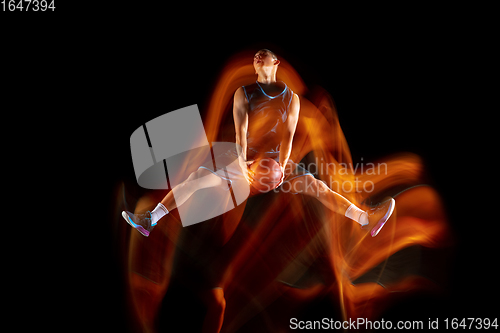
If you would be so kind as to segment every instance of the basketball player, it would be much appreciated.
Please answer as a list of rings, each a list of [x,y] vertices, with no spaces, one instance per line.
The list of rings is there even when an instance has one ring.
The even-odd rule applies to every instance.
[[[258,80],[253,84],[238,88],[234,95],[233,113],[235,123],[237,150],[234,154],[238,156],[243,175],[251,185],[252,173],[248,167],[258,158],[272,158],[278,162],[282,171],[282,178],[279,186],[285,181],[290,182],[292,193],[300,193],[315,197],[328,208],[353,220],[374,237],[378,234],[393,212],[395,204],[394,198],[375,208],[365,211],[357,207],[344,197],[330,189],[325,183],[314,178],[312,174],[289,159],[292,148],[292,143],[300,111],[300,99],[285,83],[276,81],[276,73],[280,62],[275,54],[264,48],[255,54],[253,64]],[[147,236],[162,217],[184,203],[197,190],[217,186],[228,189],[228,180],[223,175],[203,166],[192,173],[187,180],[169,192],[153,211],[142,214],[134,214],[122,211],[123,218],[143,235]],[[175,201],[173,193],[175,189],[176,193]]]
[[[357,207],[344,197],[333,191],[324,183],[290,159],[293,139],[299,117],[300,107],[299,97],[285,83],[276,81],[276,73],[280,62],[275,54],[269,50],[263,48],[254,55],[253,64],[257,77],[256,83],[241,87],[234,94],[233,112],[235,124],[237,151],[229,152],[233,159],[238,156],[243,178],[251,185],[254,174],[248,167],[258,159],[269,158],[276,160],[280,165],[282,176],[278,188],[284,181],[289,182],[293,193],[300,193],[315,197],[326,207],[339,214],[343,214],[371,233],[373,237],[377,235],[392,214],[395,204],[394,198],[375,208],[365,211]],[[224,173],[211,171],[210,167],[201,166],[198,170],[192,173],[185,182],[178,185],[150,212],[139,214],[123,211],[122,217],[143,235],[147,236],[162,217],[187,201],[194,192],[203,188],[220,187],[227,190],[231,180],[224,177]],[[225,307],[223,288],[215,287],[203,295],[208,310],[203,326],[203,332],[219,332],[222,326]],[[174,190],[176,195],[174,200]]]

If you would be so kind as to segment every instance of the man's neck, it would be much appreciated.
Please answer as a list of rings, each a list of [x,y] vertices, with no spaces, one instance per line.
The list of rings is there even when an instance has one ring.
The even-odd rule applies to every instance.
[[[258,76],[257,80],[259,83],[268,84],[275,83],[276,81],[276,74],[274,73],[270,74],[264,73],[259,73]]]

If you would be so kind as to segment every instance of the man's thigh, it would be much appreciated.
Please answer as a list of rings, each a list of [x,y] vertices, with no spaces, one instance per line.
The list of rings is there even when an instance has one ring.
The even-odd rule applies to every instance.
[[[280,187],[281,191],[296,194],[300,193],[308,195],[316,195],[318,188],[318,180],[307,170],[298,164],[291,160],[289,160],[285,168],[285,178],[283,183]]]

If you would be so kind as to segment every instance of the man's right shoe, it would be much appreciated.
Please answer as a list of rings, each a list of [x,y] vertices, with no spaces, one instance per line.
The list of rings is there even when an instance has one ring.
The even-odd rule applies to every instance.
[[[150,233],[156,224],[152,225],[151,221],[151,214],[148,210],[145,214],[134,214],[130,212],[126,211],[122,211],[122,216],[132,227],[136,229],[144,236],[148,237]]]

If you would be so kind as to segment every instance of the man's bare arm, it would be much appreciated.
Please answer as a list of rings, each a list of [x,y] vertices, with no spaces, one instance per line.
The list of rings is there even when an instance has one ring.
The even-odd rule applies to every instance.
[[[234,97],[233,110],[233,114],[235,125],[236,139],[237,149],[238,154],[246,163],[247,141],[248,119],[248,104],[242,86],[235,91]]]
[[[296,128],[299,116],[300,108],[300,100],[297,94],[294,94],[292,100],[288,117],[286,122],[280,149],[279,162],[284,170],[287,163],[291,153],[292,147],[292,143]]]

